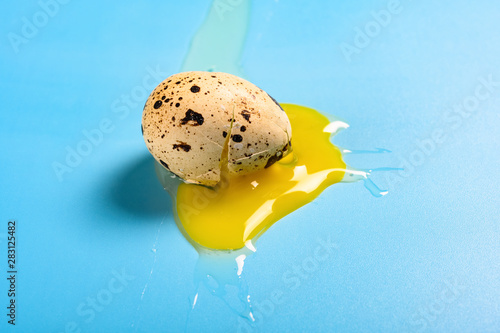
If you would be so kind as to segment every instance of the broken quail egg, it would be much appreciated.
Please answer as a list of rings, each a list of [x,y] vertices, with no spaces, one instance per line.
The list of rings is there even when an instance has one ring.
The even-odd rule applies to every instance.
[[[156,160],[173,173],[189,183],[214,186],[221,180],[221,174],[224,170],[230,175],[245,175],[268,167],[287,155],[291,149],[291,127],[288,117],[279,104],[267,93],[248,81],[227,73],[193,71],[172,75],[157,86],[150,95],[145,105],[142,118],[142,131],[147,147]]]

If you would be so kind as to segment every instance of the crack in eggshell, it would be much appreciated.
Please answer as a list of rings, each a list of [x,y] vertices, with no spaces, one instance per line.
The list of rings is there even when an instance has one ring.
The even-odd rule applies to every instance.
[[[232,148],[232,156],[229,167],[230,173],[246,174],[268,167],[289,153],[289,149],[284,149],[290,140],[289,129],[288,131],[289,123],[283,121],[283,118],[288,122],[288,118],[283,117],[286,114],[280,109],[281,113],[277,113],[278,116],[264,112],[268,133],[262,132],[262,128],[259,127],[257,131],[253,130],[255,124],[251,124],[252,115],[257,115],[259,120],[261,119],[261,111],[249,108],[250,119],[246,119],[245,114],[239,114],[243,119],[237,120],[237,123],[245,123],[245,130],[243,135],[246,139],[250,136],[250,140],[237,140],[243,142],[233,143]],[[275,105],[275,101],[267,95],[273,106]],[[283,133],[287,136],[285,138],[279,133]],[[258,144],[255,143],[256,140],[260,140]],[[269,147],[264,149],[264,144]],[[248,149],[240,149],[244,147]],[[255,150],[259,151],[256,154]]]
[[[234,122],[234,117],[235,103],[233,98],[233,100],[232,117],[228,131],[225,139],[224,148],[222,154],[226,156],[221,156],[221,170],[227,171],[229,169],[230,153],[230,141],[231,139]]]

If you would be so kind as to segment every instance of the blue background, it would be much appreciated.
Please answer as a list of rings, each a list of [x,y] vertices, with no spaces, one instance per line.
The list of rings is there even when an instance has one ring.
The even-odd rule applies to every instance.
[[[374,173],[373,180],[390,194],[376,199],[359,183],[333,185],[313,202],[278,222],[257,241],[257,253],[246,260],[243,274],[256,309],[280,293],[281,301],[271,307],[261,306],[261,316],[252,329],[218,298],[201,289],[196,309],[191,312],[187,331],[390,332],[500,332],[499,173],[500,86],[492,87],[488,97],[463,116],[453,112],[454,106],[471,102],[481,78],[500,82],[500,3],[496,1],[401,1],[400,11],[348,60],[340,49],[343,42],[355,46],[356,28],[362,29],[373,20],[370,12],[387,9],[389,1],[301,1],[256,1],[251,4],[251,17],[241,63],[247,78],[272,94],[279,101],[313,107],[346,120],[352,126],[333,141],[345,149],[371,150],[380,147],[392,150],[390,154],[348,155],[345,161],[358,168],[405,167],[405,172]],[[176,332],[184,330],[193,288],[192,277],[198,254],[179,232],[172,217],[170,199],[157,180],[139,129],[143,104],[147,97],[132,99],[129,106],[119,99],[124,95],[138,94],[149,69],[159,69],[161,78],[151,80],[148,92],[165,77],[179,71],[192,39],[210,9],[211,1],[170,2],[150,1],[92,2],[75,0],[61,6],[35,34],[16,47],[9,40],[10,32],[22,36],[23,16],[30,20],[43,9],[33,0],[20,2],[4,1],[0,6],[0,132],[1,152],[0,237],[2,258],[6,257],[7,219],[16,219],[18,241],[17,324],[14,330],[6,322],[6,260],[2,259],[0,287],[1,331],[36,332],[80,332]],[[67,148],[74,149],[85,140],[84,132],[98,129],[104,118],[110,127],[77,165],[59,179],[53,168],[53,162],[65,163]],[[77,314],[79,305],[107,290],[116,273],[124,271],[129,277],[118,294],[92,317]],[[319,240],[330,238],[339,248],[292,286],[284,277],[291,275],[295,266],[311,261]],[[438,129],[444,139],[425,146]]]

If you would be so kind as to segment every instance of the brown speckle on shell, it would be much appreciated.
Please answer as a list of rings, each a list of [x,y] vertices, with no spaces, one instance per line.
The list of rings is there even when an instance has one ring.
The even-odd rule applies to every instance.
[[[162,106],[162,102],[163,101],[159,100],[157,101],[156,101],[154,105],[154,109],[157,109],[161,107]]]

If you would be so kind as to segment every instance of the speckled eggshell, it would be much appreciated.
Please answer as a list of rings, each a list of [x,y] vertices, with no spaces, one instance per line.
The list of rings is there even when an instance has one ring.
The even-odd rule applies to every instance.
[[[188,182],[212,186],[217,184],[221,177],[221,159],[224,163],[227,159],[222,156],[225,145],[228,147],[227,168],[230,173],[244,174],[262,169],[272,164],[287,154],[290,146],[291,130],[287,116],[278,104],[264,91],[247,81],[233,75],[222,73],[196,71],[176,74],[171,76],[158,85],[150,95],[145,105],[142,120],[142,128],[144,139],[149,150],[156,160],[172,172]]]
[[[234,117],[229,144],[228,159],[228,169],[230,173],[247,174],[268,167],[288,154],[291,147],[291,130],[290,123],[286,114],[278,103],[267,93],[248,81],[238,78],[229,88],[234,96]]]

